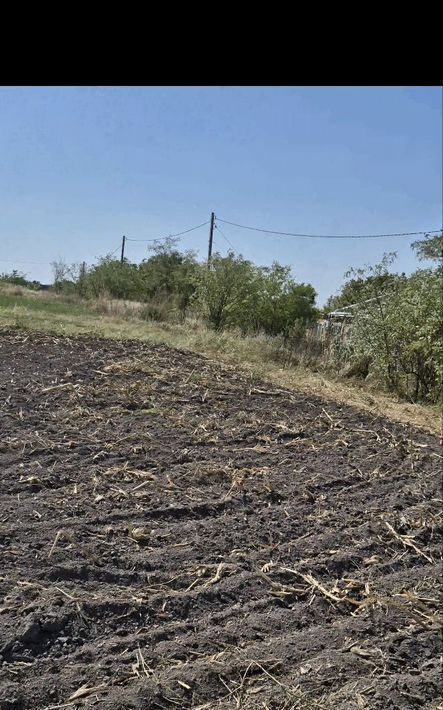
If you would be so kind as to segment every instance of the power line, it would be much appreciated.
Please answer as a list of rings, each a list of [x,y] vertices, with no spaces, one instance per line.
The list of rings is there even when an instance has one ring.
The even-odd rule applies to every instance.
[[[0,260],[0,263],[24,264],[43,265],[49,265],[52,263],[50,262],[44,262],[32,261],[12,260]]]
[[[209,224],[210,220],[205,221],[205,222],[191,228],[175,234],[171,234],[167,236],[158,237],[153,239],[137,239],[126,237],[126,241],[145,242],[154,242],[159,240],[163,240],[180,236],[186,234],[202,227]]]
[[[427,230],[412,232],[381,234],[353,235],[327,235],[311,234],[293,233],[253,227],[232,222],[218,218],[217,218],[220,222],[241,228],[263,233],[295,237],[329,239],[351,239],[374,238],[405,236],[425,235],[441,233],[442,229],[434,230]]]
[[[231,247],[234,251],[236,251],[235,247],[224,233],[217,224],[215,224],[215,228],[219,231],[221,235],[225,240]]]
[[[151,242],[167,240],[168,238],[172,238],[178,235],[170,235],[167,237],[159,237],[152,239],[138,239],[134,238],[126,237],[126,241],[137,242],[149,243]]]

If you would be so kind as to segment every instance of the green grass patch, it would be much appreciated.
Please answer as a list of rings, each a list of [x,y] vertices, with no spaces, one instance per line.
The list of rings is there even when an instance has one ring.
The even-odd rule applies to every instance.
[[[17,309],[25,309],[28,311],[44,313],[51,315],[68,315],[87,316],[92,314],[84,304],[66,303],[60,300],[51,300],[47,298],[39,297],[18,296],[10,294],[5,294],[0,292],[0,309],[12,310]]]

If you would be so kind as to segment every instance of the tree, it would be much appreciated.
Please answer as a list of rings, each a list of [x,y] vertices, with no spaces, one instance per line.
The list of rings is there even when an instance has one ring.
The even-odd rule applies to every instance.
[[[85,295],[90,295],[96,297],[102,295],[106,295],[116,299],[133,300],[139,300],[142,289],[142,283],[137,265],[131,263],[125,259],[122,263],[111,255],[100,258],[98,263],[88,270],[87,274],[81,281],[81,287]]]
[[[415,241],[411,246],[416,253],[419,260],[426,260],[439,261],[443,264],[443,233],[432,237],[426,235],[424,239]]]
[[[370,273],[361,269],[359,270],[351,270],[345,273],[345,278],[349,279],[342,287],[339,293],[334,295],[330,296],[326,302],[323,310],[327,312],[338,310],[351,305],[357,304],[365,300],[368,293],[376,289],[380,292],[395,281],[398,275],[389,273],[387,270],[379,273]],[[355,278],[348,278],[354,274]]]
[[[256,320],[257,328],[263,330],[272,335],[280,334],[287,338],[296,322],[305,326],[316,318],[318,313],[315,307],[316,292],[311,285],[297,284],[290,275],[290,267],[285,267],[274,261],[271,267],[263,267],[257,271],[260,284],[259,297],[255,313],[251,313],[249,317]]]
[[[69,268],[67,264],[63,259],[59,259],[51,262],[51,266],[53,273],[55,287],[60,287],[62,283],[68,280]]]
[[[4,273],[0,274],[0,282],[2,282],[20,286],[27,287],[32,286],[32,283],[28,281],[26,274],[14,269],[9,273]]]
[[[155,254],[141,263],[139,269],[143,284],[143,300],[150,298],[168,298],[174,303],[182,318],[185,316],[195,289],[195,283],[199,267],[197,263],[195,253],[191,251],[182,253],[176,249],[177,239],[169,238],[163,242],[154,245],[151,249]]]
[[[443,314],[441,306],[441,274],[438,269],[419,269],[410,276],[390,274],[388,270],[395,255],[386,255],[380,264],[354,272],[360,277],[366,276],[363,294],[367,297],[356,310],[350,333],[350,344],[354,358],[370,357],[370,372],[390,389],[415,401],[420,399],[436,401],[441,397],[441,380],[443,372]],[[391,278],[380,278],[389,274]]]
[[[218,254],[213,255],[210,268],[202,270],[199,277],[193,301],[212,327],[216,330],[221,330],[227,325],[240,325],[242,311],[246,312],[246,305],[249,299],[253,298],[253,292],[251,286],[254,268],[252,264],[241,256],[236,256],[231,251],[227,257],[222,257]]]
[[[62,259],[51,262],[54,280],[54,287],[56,291],[67,290],[74,290],[77,282],[79,281],[81,272],[81,265],[76,263],[68,264]]]
[[[296,321],[305,325],[316,318],[315,300],[316,294],[312,286],[304,284],[297,284],[291,277],[289,268],[274,262],[271,267],[258,267],[231,251],[226,258],[217,254],[213,257],[211,268],[203,271],[198,282],[195,298],[196,305],[212,327],[218,330],[228,327],[239,327],[243,333],[263,331],[271,335],[282,335],[287,338]]]

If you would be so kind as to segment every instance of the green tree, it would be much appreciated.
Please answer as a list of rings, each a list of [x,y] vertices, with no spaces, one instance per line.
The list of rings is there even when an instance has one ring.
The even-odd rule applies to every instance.
[[[196,286],[196,280],[199,269],[194,252],[190,251],[182,253],[176,249],[177,240],[170,238],[164,242],[155,245],[150,249],[155,253],[149,258],[141,263],[139,269],[143,284],[143,291],[142,300],[151,299],[169,299],[178,310],[182,318],[186,315],[190,302]]]
[[[89,269],[86,275],[82,280],[82,288],[85,295],[97,297],[101,295],[106,295],[116,299],[133,300],[138,300],[142,289],[142,283],[137,265],[131,263],[126,260],[122,263],[111,255],[100,258],[98,263]]]
[[[258,301],[255,316],[257,329],[261,329],[270,334],[275,335],[280,334],[287,338],[296,322],[305,326],[316,318],[318,313],[315,307],[316,292],[311,285],[297,284],[290,275],[290,267],[286,267],[274,262],[272,266],[259,269],[258,277],[260,284],[260,297]]]
[[[438,269],[421,269],[408,276],[390,274],[390,279],[375,278],[388,275],[394,255],[387,255],[378,265],[354,272],[359,278],[366,276],[362,302],[356,311],[351,328],[350,341],[353,357],[370,357],[370,369],[374,376],[394,391],[415,401],[421,400],[437,401],[441,396],[441,388],[443,345],[443,314],[441,306],[441,274]]]
[[[286,338],[297,321],[305,325],[316,318],[315,299],[316,295],[312,285],[298,284],[290,277],[290,267],[284,267],[276,262],[270,267],[258,267],[240,256],[236,256],[231,251],[226,258],[215,254],[210,268],[203,271],[198,282],[195,298],[196,305],[213,328],[219,330],[225,327],[239,327],[243,333],[263,331],[272,335],[282,334]]]
[[[4,273],[0,274],[0,282],[7,283],[19,286],[28,287],[32,287],[34,283],[29,281],[26,274],[14,269],[8,273]]]
[[[210,325],[216,330],[220,330],[229,325],[241,325],[242,314],[246,312],[248,304],[253,297],[252,285],[254,270],[254,266],[241,256],[236,256],[231,251],[226,258],[217,254],[213,255],[210,269],[203,269],[198,280],[193,301]]]
[[[389,285],[394,283],[397,278],[397,274],[391,274],[388,270],[384,270],[378,273],[372,273],[364,269],[358,270],[349,270],[344,277],[349,279],[342,287],[339,293],[334,295],[330,296],[326,302],[323,310],[327,312],[341,309],[364,301],[368,294],[374,291],[381,292]],[[348,278],[353,275],[355,278]]]
[[[432,237],[426,235],[424,239],[416,241],[411,245],[420,260],[429,260],[443,262],[443,233]]]

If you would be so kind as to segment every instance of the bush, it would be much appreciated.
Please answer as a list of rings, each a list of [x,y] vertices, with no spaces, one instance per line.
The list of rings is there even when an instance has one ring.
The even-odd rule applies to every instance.
[[[20,272],[17,270],[13,270],[9,273],[4,273],[0,274],[0,283],[10,284],[19,287],[26,288],[34,290],[38,290],[41,286],[39,282],[33,281],[29,281],[24,273]],[[22,293],[18,294],[16,295],[22,295]]]
[[[436,402],[441,398],[443,366],[442,268],[420,269],[409,276],[388,274],[388,268],[393,262],[395,255],[387,255],[379,265],[352,272],[362,281],[360,305],[356,308],[349,339],[351,364],[369,362],[369,371],[373,378],[398,394],[413,401],[424,400]]]
[[[210,269],[197,262],[193,252],[181,253],[176,249],[174,239],[152,247],[153,255],[138,265],[116,259],[111,255],[101,258],[97,264],[87,269],[78,264],[68,266],[62,261],[54,262],[53,267],[56,291],[70,294],[75,293],[84,298],[99,298],[105,295],[109,299],[136,301],[147,304],[141,312],[142,317],[151,320],[181,322],[193,311],[195,315],[202,316],[213,329],[238,328],[243,335],[261,332],[288,338],[295,322],[299,322],[305,325],[316,318],[315,292],[311,285],[297,284],[291,277],[289,268],[275,263],[270,267],[258,267],[243,258],[232,253],[224,258],[215,254]]]
[[[295,283],[290,276],[290,268],[275,263],[270,267],[258,267],[243,258],[230,253],[227,257],[214,256],[210,268],[201,272],[197,282],[193,303],[212,328],[219,330],[226,328],[239,328],[243,334],[262,332],[271,335],[282,335],[287,338],[295,323],[300,322],[305,325],[315,319],[317,314],[314,304],[316,295],[313,286]]]
[[[169,320],[169,312],[167,308],[164,303],[150,303],[143,306],[138,315],[144,320],[150,320],[158,322],[164,322]]]

